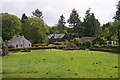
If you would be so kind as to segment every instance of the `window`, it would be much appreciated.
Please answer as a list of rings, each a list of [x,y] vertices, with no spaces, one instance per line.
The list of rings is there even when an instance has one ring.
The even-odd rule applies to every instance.
[[[16,48],[18,48],[18,44],[16,44]]]
[[[23,47],[22,43],[21,46],[22,47]]]
[[[111,44],[111,41],[108,43]]]
[[[30,48],[30,43],[29,46]]]

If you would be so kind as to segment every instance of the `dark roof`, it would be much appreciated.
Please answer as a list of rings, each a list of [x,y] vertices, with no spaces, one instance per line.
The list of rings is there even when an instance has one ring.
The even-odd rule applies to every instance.
[[[96,39],[98,37],[82,37],[81,40],[83,42],[88,40],[92,40],[91,41]]]
[[[62,38],[66,35],[64,34],[49,34],[48,37],[50,40],[52,37],[56,39],[58,38]]]

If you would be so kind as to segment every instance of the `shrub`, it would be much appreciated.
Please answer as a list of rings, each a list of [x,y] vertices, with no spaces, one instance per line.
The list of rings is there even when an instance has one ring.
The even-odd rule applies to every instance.
[[[102,47],[98,44],[95,44],[94,47],[98,47],[96,48]]]
[[[9,53],[8,48],[8,47],[5,42],[2,42],[2,55],[4,56],[8,54]]]
[[[68,45],[69,43],[68,39],[67,41],[66,39],[64,42],[65,45]]]
[[[79,47],[83,46],[83,43],[81,42],[80,41],[78,46],[81,46]]]
[[[84,42],[83,45],[83,46],[88,47],[86,48],[92,47],[92,41],[88,40]]]
[[[64,42],[55,42],[52,44],[57,45],[64,45]]]
[[[69,50],[76,50],[80,48],[74,43],[70,42],[71,43],[67,43],[69,44],[64,48],[62,49]]]
[[[56,46],[54,44],[50,44],[48,45],[49,47]]]
[[[79,45],[80,41],[81,42],[80,38],[75,38],[72,40],[70,41],[74,43],[77,45]]]

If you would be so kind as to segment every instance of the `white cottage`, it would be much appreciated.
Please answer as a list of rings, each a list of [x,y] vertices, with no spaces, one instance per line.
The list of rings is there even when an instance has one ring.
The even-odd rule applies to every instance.
[[[32,46],[30,45],[32,45],[30,41],[29,41],[23,36],[22,36],[18,35],[20,36],[15,36],[9,41],[8,45],[11,46],[11,45],[15,47],[16,48],[28,48]]]

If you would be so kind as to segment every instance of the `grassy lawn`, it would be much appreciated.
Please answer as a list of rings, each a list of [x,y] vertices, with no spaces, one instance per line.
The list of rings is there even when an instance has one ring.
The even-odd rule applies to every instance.
[[[31,52],[19,52],[11,54],[2,58],[2,69],[4,74],[1,76],[4,78],[114,78],[118,77],[118,54],[113,54],[105,52],[90,51],[80,50],[70,51],[66,51],[51,49],[52,50],[47,49],[49,50],[35,50]]]

